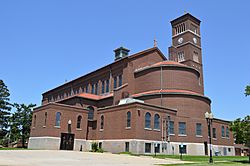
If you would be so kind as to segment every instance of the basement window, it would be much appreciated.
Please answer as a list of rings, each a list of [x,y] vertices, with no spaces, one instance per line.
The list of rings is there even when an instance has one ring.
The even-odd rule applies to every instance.
[[[179,145],[179,153],[186,154],[187,152],[187,145]]]
[[[151,143],[145,143],[145,153],[151,153]]]

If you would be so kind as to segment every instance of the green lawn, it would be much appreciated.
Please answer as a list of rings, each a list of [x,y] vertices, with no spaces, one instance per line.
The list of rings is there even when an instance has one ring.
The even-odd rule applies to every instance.
[[[213,159],[214,162],[213,165],[223,166],[228,165],[248,165],[248,157],[234,156],[214,156]],[[184,155],[183,157],[183,161],[189,161],[194,163],[179,164],[175,164],[165,165],[168,166],[175,166],[182,165],[199,166],[205,166],[212,165],[208,163],[209,159],[209,157],[207,156],[192,156]],[[156,158],[167,158],[180,159],[180,156],[174,155],[157,155]]]
[[[27,150],[29,149],[23,148],[0,148],[0,150]]]
[[[184,164],[173,164],[161,165],[164,166],[182,166],[186,165],[191,166],[209,166],[213,165],[220,166],[239,166],[237,165],[241,166],[245,166],[243,165],[247,166],[248,164],[233,162],[222,162],[220,163],[216,162],[212,164],[206,163],[200,163],[186,164],[188,163]]]
[[[163,165],[166,166],[178,166],[182,165],[195,166],[208,166],[215,165],[221,166],[236,165],[234,166],[241,165],[246,165],[244,166],[250,165],[248,162],[248,156],[213,156],[213,164],[209,164],[209,156],[199,156],[183,155],[182,158],[183,161],[191,162],[193,163],[177,164],[173,164]],[[145,155],[147,156],[151,156],[157,158],[163,159],[165,158],[180,159],[180,156],[178,155],[162,155],[158,154],[160,155],[156,155],[156,157],[153,155]],[[136,155],[129,152],[123,152],[119,154],[121,154]],[[135,156],[139,156],[141,155],[137,155]]]

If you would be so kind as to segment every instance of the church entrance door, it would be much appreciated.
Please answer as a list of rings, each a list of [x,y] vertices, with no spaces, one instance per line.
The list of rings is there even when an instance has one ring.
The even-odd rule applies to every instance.
[[[73,150],[74,146],[74,134],[68,133],[61,133],[61,137],[60,150]]]

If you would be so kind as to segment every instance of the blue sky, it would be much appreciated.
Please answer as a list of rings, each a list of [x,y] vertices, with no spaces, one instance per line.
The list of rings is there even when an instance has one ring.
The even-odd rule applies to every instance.
[[[11,94],[11,102],[23,103],[27,104],[32,103],[40,105],[42,93],[77,77],[110,63],[114,60],[113,50],[121,45],[131,49],[131,54],[152,47],[154,38],[158,40],[158,46],[167,57],[168,55],[168,48],[171,44],[171,30],[170,21],[187,11],[201,20],[201,30],[205,86],[205,95],[210,97],[212,101],[212,110],[216,117],[230,120],[250,114],[250,97],[244,97],[244,87],[250,83],[250,20],[250,1],[221,1],[211,0],[207,1],[193,0],[186,1],[182,0],[169,1],[163,0],[145,0],[137,1],[133,0],[119,1],[115,0],[99,1],[66,0],[20,1],[0,1],[0,77],[7,85]]]

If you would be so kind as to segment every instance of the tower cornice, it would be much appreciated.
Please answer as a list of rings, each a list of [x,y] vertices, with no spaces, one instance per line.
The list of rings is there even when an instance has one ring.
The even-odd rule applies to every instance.
[[[190,14],[191,13],[187,13],[171,21],[170,22],[172,26],[180,23],[187,20],[188,19],[192,20],[194,22],[198,25],[200,25],[200,23],[201,21],[195,17]]]

